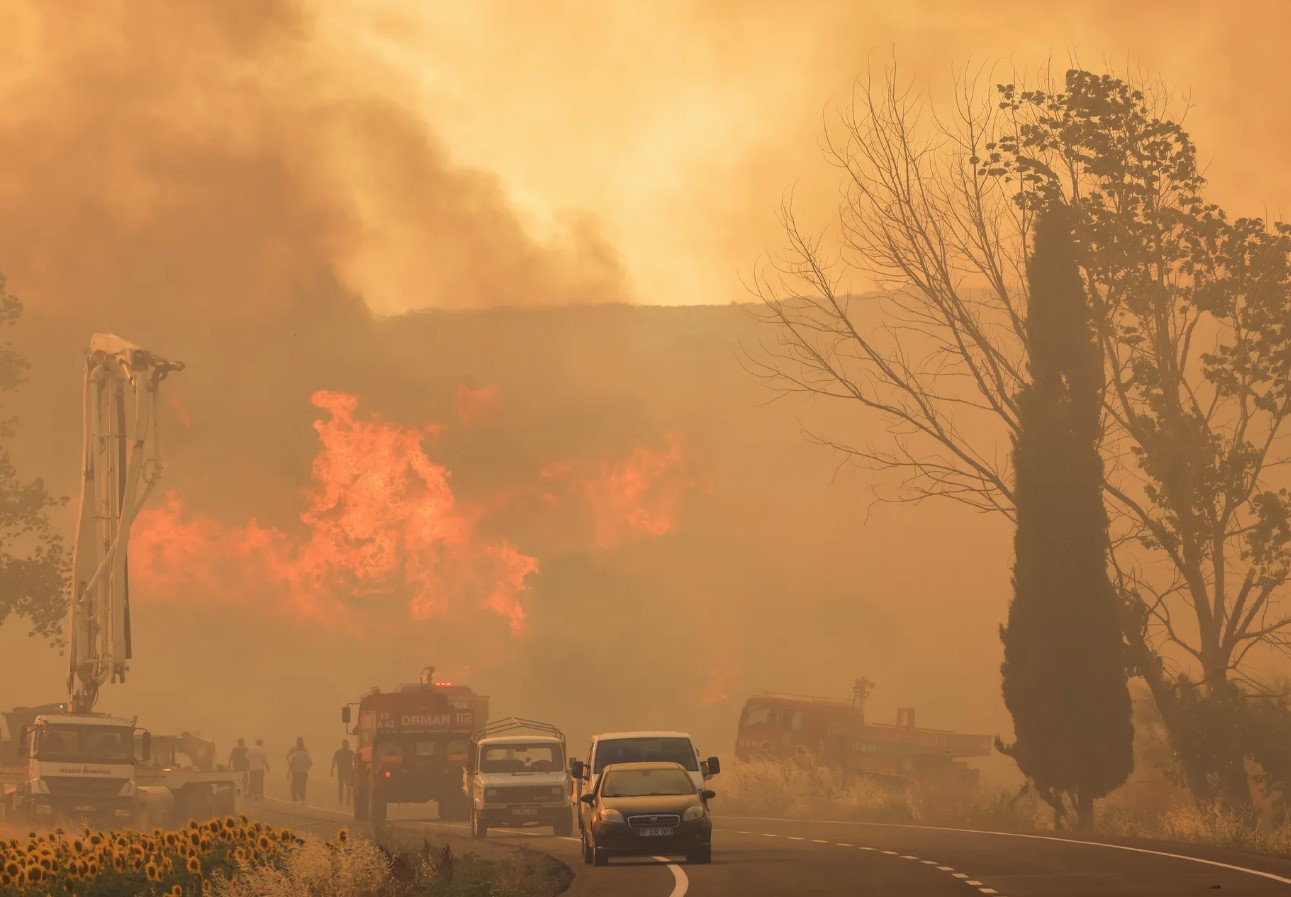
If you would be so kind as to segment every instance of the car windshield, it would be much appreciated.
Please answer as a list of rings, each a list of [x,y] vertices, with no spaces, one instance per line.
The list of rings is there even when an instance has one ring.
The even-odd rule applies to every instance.
[[[129,729],[120,727],[57,725],[50,725],[38,731],[35,748],[35,757],[40,760],[60,762],[116,763],[131,763],[134,758],[132,733]]]
[[[488,745],[483,747],[480,759],[480,771],[487,773],[549,772],[563,769],[564,762],[562,752],[559,745],[546,743],[514,743],[510,744]]]
[[[608,798],[646,796],[683,795],[696,793],[696,788],[686,773],[681,768],[662,768],[658,769],[642,769],[612,770],[606,775],[606,779],[602,787],[602,796]]]
[[[600,741],[597,747],[593,772],[599,774],[609,764],[635,762],[674,762],[691,772],[698,771],[699,767],[695,751],[690,739],[683,737],[654,737],[650,738],[625,738]]]

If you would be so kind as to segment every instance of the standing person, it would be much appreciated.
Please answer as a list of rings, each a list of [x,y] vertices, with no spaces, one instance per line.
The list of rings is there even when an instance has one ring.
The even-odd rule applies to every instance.
[[[264,798],[264,777],[269,768],[267,756],[263,746],[263,739],[257,738],[254,746],[247,748],[246,757],[246,764],[249,778],[248,795],[255,800]]]
[[[291,798],[293,802],[305,803],[308,772],[313,763],[302,737],[298,737],[296,745],[290,754],[288,760],[291,789]]]
[[[233,771],[243,794],[248,793],[248,772],[247,759],[248,749],[243,738],[239,738],[236,745],[231,750],[229,758],[229,767]]]
[[[331,772],[337,780],[338,794],[338,802],[342,805],[348,805],[352,800],[353,752],[350,748],[347,739],[343,739],[340,748],[333,754]]]

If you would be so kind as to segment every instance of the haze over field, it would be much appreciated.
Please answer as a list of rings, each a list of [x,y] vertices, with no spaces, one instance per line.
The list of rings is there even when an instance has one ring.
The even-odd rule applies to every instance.
[[[46,4],[0,1],[15,53],[0,78],[0,267],[28,310],[13,338],[33,363],[29,384],[10,403],[22,422],[14,447],[19,469],[73,496],[79,455],[80,352],[91,332],[110,330],[190,365],[168,382],[163,442],[169,469],[133,547],[136,658],[130,683],[104,692],[102,709],[135,712],[152,728],[201,730],[225,744],[236,735],[335,740],[338,706],[372,685],[412,680],[424,663],[494,696],[494,713],[550,718],[578,735],[615,726],[691,728],[711,752],[729,753],[740,703],[763,688],[846,696],[854,676],[876,679],[875,717],[913,704],[923,724],[1007,734],[1010,721],[998,697],[999,625],[1008,602],[1008,523],[938,506],[871,508],[872,474],[835,472],[835,458],[801,438],[799,415],[841,432],[867,426],[848,410],[765,403],[772,395],[740,366],[740,350],[759,339],[739,276],[783,240],[772,211],[791,184],[809,217],[827,223],[838,178],[816,152],[823,104],[845,102],[854,77],[893,48],[908,77],[941,91],[965,60],[1009,58],[1021,69],[1072,53],[1133,62],[1192,89],[1191,131],[1208,153],[1215,198],[1253,214],[1291,201],[1291,175],[1279,164],[1286,120],[1259,111],[1291,98],[1273,70],[1289,16],[1283,3],[1253,3],[1239,20],[1207,4],[1088,4],[1031,25],[1020,4],[746,3],[735,26],[731,4],[620,4],[523,15],[507,4],[467,4],[437,15],[414,3],[110,3],[63,17]],[[60,696],[63,665],[15,623],[0,630],[0,645],[30,674],[0,681],[0,707]]]

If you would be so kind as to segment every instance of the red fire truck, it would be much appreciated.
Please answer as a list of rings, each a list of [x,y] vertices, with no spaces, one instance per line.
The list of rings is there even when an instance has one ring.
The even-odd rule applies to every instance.
[[[914,708],[899,708],[895,724],[867,722],[864,705],[873,683],[863,679],[855,683],[852,702],[817,697],[765,694],[749,698],[742,712],[735,752],[739,759],[771,759],[788,760],[810,756],[827,765],[855,774],[900,780],[917,779],[971,784],[976,782],[977,773],[961,760],[990,755],[993,737],[916,727]]]
[[[436,800],[441,820],[461,821],[468,818],[470,803],[462,788],[463,773],[469,754],[471,733],[488,722],[488,696],[477,695],[469,686],[433,681],[434,667],[426,667],[418,683],[383,692],[378,687],[341,710],[347,733],[356,737],[353,788],[353,810],[356,821],[384,822],[389,803],[423,803]],[[358,717],[351,728],[354,707]]]

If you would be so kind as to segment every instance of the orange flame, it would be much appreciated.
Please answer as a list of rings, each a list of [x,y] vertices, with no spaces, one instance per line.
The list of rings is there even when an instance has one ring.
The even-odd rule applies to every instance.
[[[680,438],[670,431],[666,437],[668,447],[660,452],[644,446],[636,446],[626,459],[618,461],[603,460],[591,465],[577,465],[571,462],[550,465],[543,470],[543,476],[552,481],[571,481],[589,502],[595,518],[595,536],[598,547],[609,549],[630,541],[666,535],[675,530],[678,511],[683,497],[695,482],[685,475],[686,469]],[[549,504],[560,503],[556,495],[549,493],[544,497]]]
[[[439,427],[416,428],[377,420],[356,420],[357,398],[340,393],[317,392],[311,402],[330,416],[314,424],[320,439],[306,511],[300,518],[309,533],[303,540],[253,522],[233,528],[204,517],[187,518],[179,498],[172,494],[159,509],[142,512],[132,535],[131,554],[135,579],[151,592],[196,586],[219,593],[245,589],[247,595],[263,595],[265,584],[284,594],[293,611],[308,617],[333,619],[356,600],[405,595],[409,612],[417,620],[448,613],[462,594],[479,594],[482,606],[507,618],[514,634],[523,630],[528,577],[539,569],[536,561],[501,540],[484,539],[475,531],[479,513],[458,504],[449,484],[450,471],[427,458],[421,440],[441,432]]]
[[[500,392],[495,384],[477,388],[462,383],[457,386],[457,411],[459,419],[464,425],[469,426],[490,422],[496,412]]]

